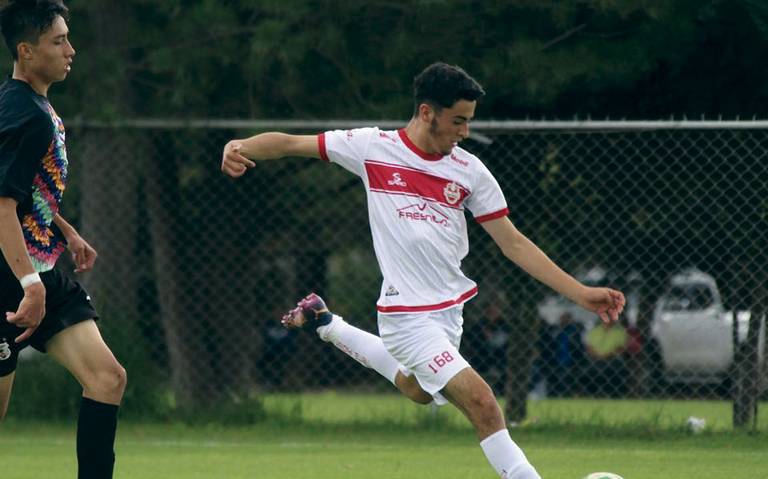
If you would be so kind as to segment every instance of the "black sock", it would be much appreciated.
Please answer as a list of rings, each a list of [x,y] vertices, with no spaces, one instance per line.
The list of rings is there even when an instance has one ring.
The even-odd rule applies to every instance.
[[[81,403],[78,422],[77,437],[78,479],[112,479],[115,458],[114,451],[114,443],[116,431],[118,406],[99,402],[83,397]]]

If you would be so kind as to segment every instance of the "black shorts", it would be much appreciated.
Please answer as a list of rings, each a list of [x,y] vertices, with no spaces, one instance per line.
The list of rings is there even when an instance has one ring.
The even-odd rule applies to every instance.
[[[46,313],[41,323],[32,336],[20,343],[15,343],[15,339],[25,330],[7,322],[4,315],[6,311],[15,312],[23,296],[23,290],[15,276],[4,262],[0,260],[0,311],[0,346],[0,377],[8,375],[16,369],[19,351],[29,345],[42,352],[46,350],[45,345],[53,336],[68,327],[86,320],[98,318],[96,310],[92,305],[88,294],[80,284],[72,280],[57,269],[40,274],[46,290]]]

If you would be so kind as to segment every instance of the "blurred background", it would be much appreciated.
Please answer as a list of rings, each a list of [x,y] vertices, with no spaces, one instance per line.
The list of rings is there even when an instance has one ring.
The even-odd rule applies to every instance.
[[[387,382],[310,334],[283,331],[278,318],[302,296],[316,290],[348,321],[374,333],[380,276],[371,244],[364,193],[358,179],[338,167],[300,158],[259,165],[237,182],[224,177],[218,168],[225,141],[271,130],[312,133],[375,124],[391,130],[405,125],[412,112],[411,81],[426,65],[438,60],[462,66],[487,89],[464,147],[485,161],[506,194],[512,221],[563,267],[586,283],[623,289],[629,303],[619,323],[611,328],[535,282],[507,261],[478,226],[470,224],[470,253],[462,268],[479,283],[480,295],[466,305],[463,353],[503,399],[509,421],[525,421],[529,401],[551,398],[711,399],[733,403],[733,425],[756,429],[759,399],[765,399],[768,379],[764,364],[768,229],[768,122],[763,122],[768,96],[768,4],[763,0],[585,1],[413,1],[71,0],[70,37],[77,54],[69,79],[51,88],[50,99],[67,126],[71,178],[61,212],[100,253],[96,269],[82,278],[100,311],[102,332],[130,375],[123,416],[144,418],[188,417],[217,406],[240,420],[257,419],[264,395],[323,391],[395,393]],[[45,357],[27,352],[20,366],[11,415],[71,415],[78,403],[78,386]],[[12,63],[8,54],[0,70],[10,74]]]

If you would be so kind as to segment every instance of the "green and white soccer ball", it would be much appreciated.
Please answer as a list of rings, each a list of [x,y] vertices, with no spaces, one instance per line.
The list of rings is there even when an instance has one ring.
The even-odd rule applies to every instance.
[[[622,477],[616,474],[608,472],[596,472],[588,475],[583,478],[584,479],[623,479]]]

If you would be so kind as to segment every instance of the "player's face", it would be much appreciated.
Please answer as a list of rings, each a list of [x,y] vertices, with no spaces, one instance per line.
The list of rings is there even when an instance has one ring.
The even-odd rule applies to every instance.
[[[57,16],[49,29],[40,36],[36,45],[29,44],[31,56],[29,64],[30,70],[45,83],[51,83],[64,80],[70,71],[75,51],[68,39],[68,28],[65,21],[61,16]]]
[[[469,122],[473,119],[476,106],[476,101],[459,100],[454,105],[449,108],[444,108],[438,112],[434,111],[430,124],[429,130],[434,149],[444,155],[448,155],[457,144],[469,136]]]

